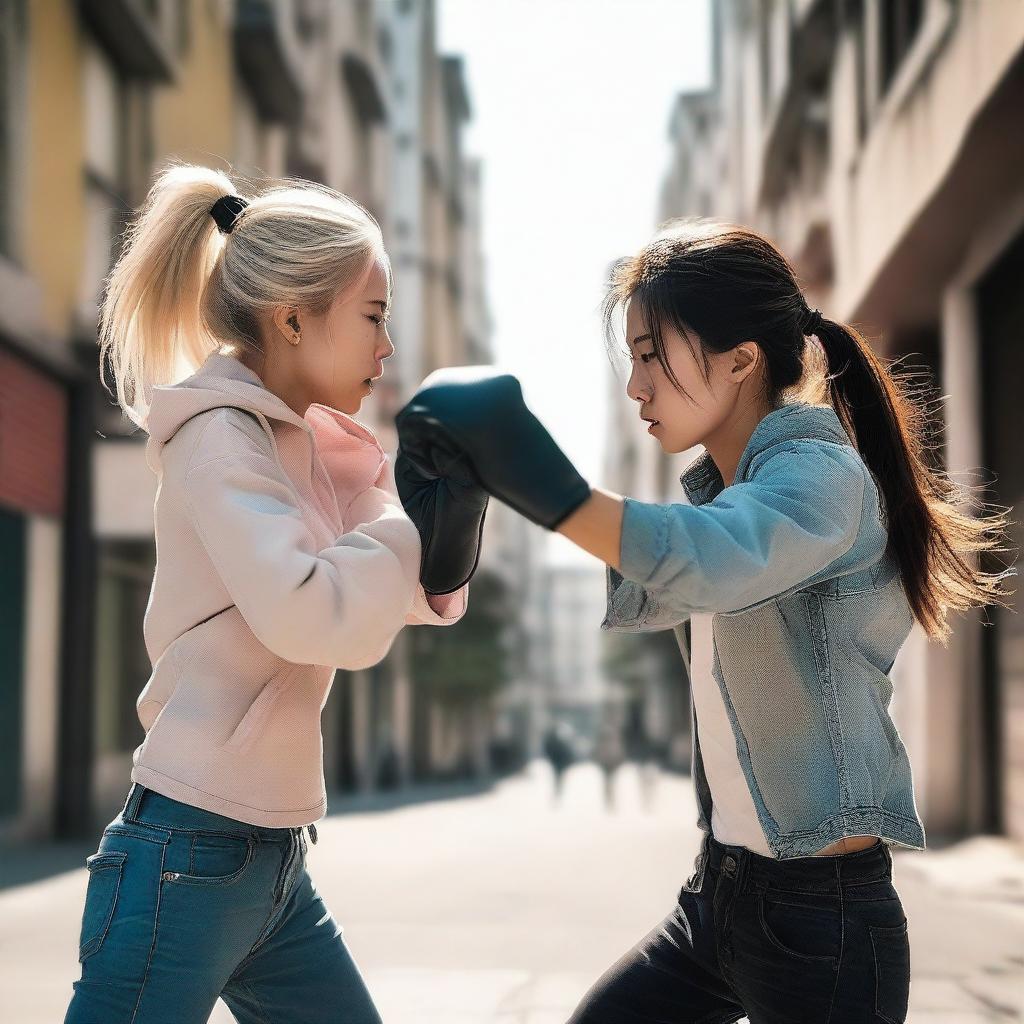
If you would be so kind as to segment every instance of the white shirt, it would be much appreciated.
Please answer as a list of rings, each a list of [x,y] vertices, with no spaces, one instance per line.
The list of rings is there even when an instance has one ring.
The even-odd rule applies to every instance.
[[[764,856],[775,857],[768,845],[744,774],[737,756],[736,743],[721,690],[713,674],[713,615],[709,613],[694,613],[691,617],[690,679],[703,767],[712,798],[712,834],[722,844],[742,846]]]

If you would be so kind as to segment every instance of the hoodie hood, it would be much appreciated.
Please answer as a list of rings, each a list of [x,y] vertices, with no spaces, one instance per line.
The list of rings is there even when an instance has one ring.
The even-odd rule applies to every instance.
[[[214,408],[235,407],[256,414],[273,438],[270,422],[275,420],[293,425],[306,433],[319,452],[334,486],[357,490],[374,483],[387,458],[372,431],[341,411],[319,403],[312,403],[302,418],[279,397],[267,389],[258,375],[233,356],[213,352],[194,374],[178,384],[154,387],[145,428],[150,436],[146,446],[146,459],[152,470],[157,471],[160,450],[187,420]]]

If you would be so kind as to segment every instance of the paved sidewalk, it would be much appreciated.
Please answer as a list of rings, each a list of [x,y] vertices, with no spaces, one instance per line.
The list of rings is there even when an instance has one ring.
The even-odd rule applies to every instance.
[[[667,912],[697,848],[692,790],[687,779],[662,775],[651,808],[645,807],[637,771],[627,766],[618,780],[618,807],[609,814],[602,805],[600,773],[590,764],[570,771],[562,803],[553,807],[547,766],[537,765],[531,772],[486,789],[467,787],[416,791],[414,802],[399,804],[393,796],[379,801],[335,802],[308,857],[311,874],[340,922],[388,1024],[561,1024],[597,975]],[[1024,861],[1020,849],[1004,841],[980,837],[941,851],[895,855],[895,877],[910,919],[913,971],[910,1024],[973,1024],[1024,1020]],[[93,846],[72,849],[48,847],[3,860],[3,869],[34,880],[0,889],[0,989],[4,1024],[55,1024],[61,1020],[78,968],[75,954],[86,878],[81,862]],[[229,1024],[233,1018],[220,1003],[210,1021]]]

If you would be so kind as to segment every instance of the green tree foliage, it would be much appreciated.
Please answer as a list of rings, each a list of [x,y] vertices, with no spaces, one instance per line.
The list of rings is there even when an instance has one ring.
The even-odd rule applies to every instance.
[[[465,617],[453,626],[438,628],[415,628],[410,631],[412,660],[411,670],[415,686],[428,688],[443,703],[453,706],[463,706],[490,698],[505,685],[509,677],[508,654],[504,639],[509,630],[513,615],[506,582],[494,572],[481,568],[470,582],[470,600]]]
[[[644,680],[654,675],[671,682],[685,680],[685,668],[674,633],[669,629],[663,631],[640,633],[605,632],[602,662],[605,671],[609,677],[618,681],[633,694],[640,694]]]

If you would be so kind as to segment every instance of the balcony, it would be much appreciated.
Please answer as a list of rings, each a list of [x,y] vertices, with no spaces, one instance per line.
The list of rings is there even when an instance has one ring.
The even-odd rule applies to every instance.
[[[171,82],[174,70],[172,56],[168,48],[160,20],[160,5],[145,5],[137,0],[78,0],[78,9],[82,20],[119,69],[126,77],[156,82]]]
[[[386,107],[372,67],[364,58],[352,52],[346,52],[341,59],[341,73],[360,121],[364,127],[383,122],[387,119]]]
[[[289,53],[283,39],[274,6],[267,0],[238,0],[234,28],[234,53],[239,73],[262,119],[267,122],[285,124],[296,122],[300,114],[302,103],[302,90]]]
[[[762,144],[761,177],[757,200],[759,204],[770,205],[779,199],[797,168],[801,148],[809,131],[821,145],[827,145],[827,132],[821,130],[823,117],[822,105],[826,96],[838,36],[834,6],[824,0],[802,0],[792,23],[787,51],[788,74],[767,113]]]

